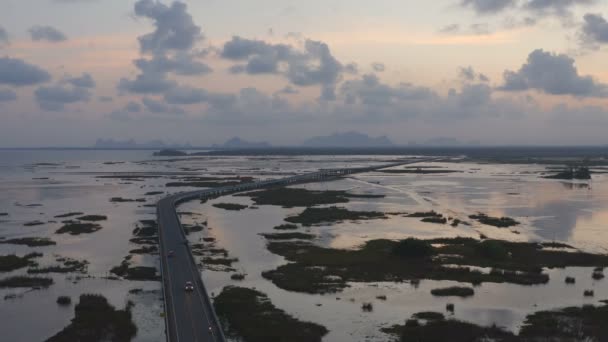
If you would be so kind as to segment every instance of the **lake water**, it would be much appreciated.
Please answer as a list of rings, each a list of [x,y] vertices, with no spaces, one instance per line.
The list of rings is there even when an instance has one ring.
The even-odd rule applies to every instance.
[[[352,167],[381,163],[394,158],[389,156],[239,156],[183,158],[154,158],[149,151],[80,151],[0,150],[0,214],[0,237],[7,239],[21,237],[49,237],[58,243],[54,246],[33,248],[0,243],[0,255],[38,251],[45,255],[38,262],[43,265],[51,264],[60,256],[89,261],[88,276],[50,274],[56,283],[44,290],[0,289],[0,320],[4,339],[12,341],[36,341],[48,338],[68,324],[73,315],[73,307],[60,307],[55,303],[57,296],[69,294],[75,302],[81,293],[102,293],[116,307],[123,308],[129,299],[135,303],[134,316],[138,329],[137,341],[156,341],[164,339],[164,324],[160,283],[107,279],[111,268],[118,265],[136,246],[128,241],[139,220],[156,218],[153,203],[166,194],[191,188],[169,188],[164,184],[186,176],[252,176],[258,178],[271,178],[334,167]],[[341,223],[305,229],[317,236],[315,243],[336,248],[355,248],[365,241],[379,238],[485,236],[516,241],[563,241],[589,252],[608,253],[608,177],[597,173],[590,182],[565,182],[538,177],[546,168],[541,165],[511,165],[456,163],[422,163],[461,172],[446,174],[389,174],[376,172],[356,175],[338,181],[300,185],[305,188],[321,190],[348,190],[359,193],[384,194],[384,198],[352,200],[343,206],[353,210],[406,211],[434,210],[443,214],[469,221],[468,216],[478,212],[515,218],[523,224],[507,229],[501,229],[472,222],[472,226],[455,227],[422,222],[418,219],[396,216],[391,219]],[[261,206],[236,212],[212,207],[219,202],[251,204],[249,197],[227,196],[202,204],[195,202],[184,203],[179,209],[200,214],[183,217],[183,223],[208,222],[210,230],[190,235],[192,242],[208,235],[216,238],[218,245],[240,260],[233,266],[248,277],[242,282],[234,283],[226,272],[201,271],[209,291],[217,295],[225,285],[250,286],[266,293],[276,306],[299,318],[325,325],[330,331],[324,341],[386,341],[390,338],[379,331],[379,327],[401,323],[415,312],[432,310],[444,312],[447,301],[456,304],[454,317],[481,324],[496,324],[516,331],[527,314],[537,310],[595,303],[608,297],[608,281],[592,281],[590,268],[549,269],[550,283],[542,286],[485,283],[477,288],[475,296],[467,299],[439,299],[430,295],[430,289],[458,283],[423,280],[419,287],[396,283],[353,284],[341,294],[313,295],[283,291],[261,277],[261,271],[273,269],[286,261],[267,251],[262,233],[269,233],[288,216],[300,212],[302,208],[287,209],[275,206]],[[63,220],[54,216],[69,212],[106,215],[108,219],[99,223],[104,228],[94,233],[75,236],[54,234]],[[133,257],[132,264],[158,266],[158,257],[149,255]],[[140,175],[138,179],[99,178],[126,173]],[[366,314],[360,310],[362,302],[374,302],[374,311]],[[113,203],[111,197],[146,200],[142,202]],[[567,274],[578,278],[575,286],[564,285]],[[594,289],[595,298],[583,298],[583,289]],[[25,269],[0,274],[0,278],[25,273]],[[31,221],[42,221],[40,226],[23,226]],[[391,300],[378,302],[377,295],[385,295]],[[165,192],[159,195],[146,195],[150,192]],[[134,289],[144,289],[138,293],[128,293]]]

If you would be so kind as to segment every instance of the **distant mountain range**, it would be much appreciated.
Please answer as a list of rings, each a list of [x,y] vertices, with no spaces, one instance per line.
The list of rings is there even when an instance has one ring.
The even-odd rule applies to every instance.
[[[213,148],[234,149],[260,148],[267,148],[272,146],[267,142],[250,142],[242,139],[238,137],[233,137],[225,142],[223,145],[218,145],[216,144],[212,146]]]
[[[167,148],[176,149],[187,149],[193,147],[189,144],[168,144],[160,140],[152,140],[147,142],[141,143],[137,143],[134,139],[122,140],[107,139],[99,138],[95,143],[94,147],[99,148],[114,148],[118,149],[141,148],[156,148],[163,149]]]
[[[327,136],[319,136],[308,139],[302,145],[306,147],[387,147],[394,146],[393,142],[386,136],[376,137],[372,137],[359,132],[352,131],[348,132],[337,132]]]

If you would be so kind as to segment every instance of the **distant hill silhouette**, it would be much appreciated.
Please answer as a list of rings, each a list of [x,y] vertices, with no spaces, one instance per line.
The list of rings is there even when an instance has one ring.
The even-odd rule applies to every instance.
[[[223,145],[216,145],[218,144],[213,145],[213,148],[234,149],[260,148],[267,148],[272,146],[266,142],[250,142],[242,139],[238,137],[233,137],[225,142]]]
[[[133,139],[123,140],[105,139],[101,138],[96,141],[94,148],[116,148],[120,149],[139,148],[162,148],[183,149],[187,149],[192,146],[189,144],[179,145],[181,144],[168,144],[161,140],[153,140],[146,142],[142,143],[138,143]]]
[[[386,136],[376,137],[372,137],[359,132],[352,131],[348,132],[337,132],[327,136],[319,136],[306,140],[302,145],[306,147],[389,147],[394,145],[392,141]]]

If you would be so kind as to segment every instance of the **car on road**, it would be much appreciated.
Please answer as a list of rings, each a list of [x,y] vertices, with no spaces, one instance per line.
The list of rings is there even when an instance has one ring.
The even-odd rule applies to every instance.
[[[169,257],[173,257],[174,253],[173,249],[172,251],[171,249],[169,252],[168,250],[167,256]]]
[[[186,292],[190,292],[194,290],[194,287],[191,281],[187,281],[185,284],[185,290]]]

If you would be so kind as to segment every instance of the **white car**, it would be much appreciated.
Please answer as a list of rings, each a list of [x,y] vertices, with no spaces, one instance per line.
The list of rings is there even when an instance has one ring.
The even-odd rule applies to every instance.
[[[185,285],[185,291],[190,292],[194,290],[194,287],[191,281],[187,281]]]

